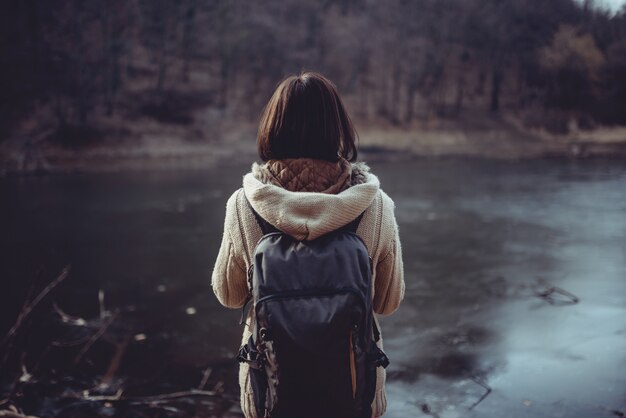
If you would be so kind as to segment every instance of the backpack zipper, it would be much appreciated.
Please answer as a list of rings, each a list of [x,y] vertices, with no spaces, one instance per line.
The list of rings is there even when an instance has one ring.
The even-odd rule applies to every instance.
[[[353,288],[341,288],[339,289],[329,289],[317,290],[313,289],[303,290],[293,290],[267,295],[257,300],[256,304],[257,306],[264,302],[277,299],[295,298],[299,298],[313,296],[317,296],[324,297],[342,294],[346,294],[353,293],[365,308],[365,303],[361,294]]]
[[[349,353],[350,369],[352,389],[352,396],[354,400],[356,397],[356,385],[357,387],[356,378],[356,370],[355,357],[353,339],[353,331],[351,330],[349,334]]]

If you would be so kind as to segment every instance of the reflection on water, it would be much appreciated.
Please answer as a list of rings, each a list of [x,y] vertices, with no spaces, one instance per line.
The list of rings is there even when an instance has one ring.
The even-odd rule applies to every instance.
[[[531,162],[513,164],[480,162],[432,162],[381,170],[384,183],[396,202],[407,266],[407,296],[399,314],[386,320],[386,348],[394,360],[390,369],[390,416],[399,417],[433,412],[441,417],[552,416],[582,417],[611,415],[611,410],[624,411],[626,404],[626,379],[623,373],[626,360],[626,169],[623,164]],[[537,295],[556,285],[581,299],[574,306],[561,294],[561,303],[551,304]],[[486,391],[479,383],[485,382],[494,390],[482,403],[467,411]]]
[[[564,162],[416,161],[373,164],[386,191],[395,199],[405,259],[407,290],[405,302],[395,315],[383,318],[384,344],[393,364],[388,368],[389,416],[488,417],[579,417],[611,416],[612,411],[626,411],[626,229],[626,165],[618,162]],[[239,184],[246,165],[202,172],[29,177],[0,179],[0,192],[3,198],[0,245],[3,282],[1,327],[10,324],[33,278],[51,275],[66,262],[73,263],[73,274],[56,298],[69,314],[97,316],[97,291],[103,288],[108,306],[134,307],[133,333],[145,333],[146,341],[132,341],[136,355],[119,372],[167,380],[173,367],[200,371],[208,364],[231,362],[240,337],[236,312],[222,308],[213,297],[208,279],[221,237],[225,200]],[[538,295],[555,285],[579,298],[578,304],[552,303]],[[488,386],[493,391],[476,406]],[[225,389],[236,394],[234,382]]]

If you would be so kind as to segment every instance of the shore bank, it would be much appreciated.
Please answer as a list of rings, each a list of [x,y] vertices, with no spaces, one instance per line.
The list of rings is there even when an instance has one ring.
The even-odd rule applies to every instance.
[[[544,132],[523,130],[512,121],[500,121],[481,128],[472,127],[402,128],[391,126],[363,126],[359,131],[359,144],[362,158],[368,160],[400,160],[416,158],[481,158],[511,160],[548,158],[569,159],[608,158],[626,159],[626,127],[602,128],[586,131],[576,131],[566,135],[552,135]],[[229,161],[235,163],[253,161],[256,157],[254,125],[244,125],[233,129],[218,139],[209,138],[191,141],[171,130],[166,135],[152,134],[141,137],[107,139],[77,147],[64,146],[45,140],[6,140],[0,144],[0,175],[82,172],[105,172],[150,170],[203,169],[222,161]]]

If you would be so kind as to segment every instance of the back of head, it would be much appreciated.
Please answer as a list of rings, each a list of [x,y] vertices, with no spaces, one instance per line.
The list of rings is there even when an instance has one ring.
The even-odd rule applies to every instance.
[[[290,76],[280,83],[265,108],[259,127],[257,140],[259,155],[262,160],[294,158],[312,158],[336,162],[341,157],[353,162],[357,159],[356,132],[334,84],[322,75],[314,72],[305,72],[297,76]]]

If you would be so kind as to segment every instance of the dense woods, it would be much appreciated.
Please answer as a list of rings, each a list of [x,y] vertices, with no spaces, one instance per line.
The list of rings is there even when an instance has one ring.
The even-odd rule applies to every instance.
[[[384,187],[397,202],[407,270],[406,310],[390,324],[389,348],[396,351],[387,381],[398,383],[388,399],[397,416],[461,416],[480,404],[480,416],[599,416],[623,416],[623,334],[623,271],[625,264],[624,230],[626,133],[626,6],[612,13],[591,0],[4,0],[0,6],[0,188],[3,198],[4,220],[0,336],[0,417],[240,417],[236,355],[240,337],[238,313],[228,316],[212,295],[209,273],[219,246],[226,200],[254,159],[253,135],[263,106],[282,77],[305,70],[322,72],[337,84],[361,135],[359,158],[381,165]],[[599,157],[598,161],[571,164],[569,159]],[[171,174],[168,169],[202,169]],[[83,176],[90,171],[116,174]],[[563,307],[576,304],[575,315]]]
[[[21,131],[34,135],[44,126],[51,137],[82,141],[103,134],[97,130],[101,120],[135,121],[141,117],[168,124],[187,124],[201,117],[209,124],[219,120],[254,121],[279,78],[304,69],[321,71],[335,81],[345,95],[355,118],[410,127],[413,122],[458,115],[469,109],[516,113],[525,124],[563,133],[573,123],[582,128],[603,124],[626,124],[626,9],[616,14],[596,8],[591,1],[559,0],[394,0],[379,2],[370,0],[280,1],[251,2],[238,0],[53,0],[44,2],[27,0],[4,2],[0,20],[2,51],[0,128],[2,140]]]

